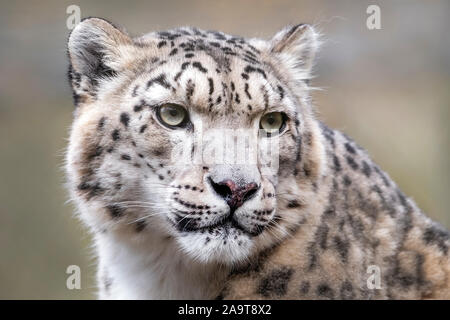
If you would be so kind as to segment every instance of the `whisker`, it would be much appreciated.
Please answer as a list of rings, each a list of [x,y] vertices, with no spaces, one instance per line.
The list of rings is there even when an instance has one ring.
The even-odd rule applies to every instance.
[[[158,213],[154,213],[154,214],[145,215],[145,216],[137,218],[138,219],[135,219],[128,223],[126,224],[132,224],[137,222],[142,221],[148,218],[158,215]]]
[[[184,216],[181,220],[180,220],[175,224],[177,225],[186,218],[194,214],[192,213],[188,213],[188,214]]]

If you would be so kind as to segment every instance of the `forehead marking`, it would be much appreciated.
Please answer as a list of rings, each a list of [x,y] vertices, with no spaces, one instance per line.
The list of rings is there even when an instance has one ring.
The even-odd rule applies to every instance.
[[[207,73],[209,71],[205,68],[204,68],[200,62],[196,61],[197,62],[193,62],[192,65],[193,67],[197,69],[203,73]]]
[[[152,85],[157,84],[167,89],[171,89],[174,90],[174,89],[167,81],[166,76],[165,74],[161,74],[155,78],[152,79],[147,82],[147,89],[149,89]]]
[[[181,66],[181,70],[175,75],[174,80],[175,81],[178,83],[179,78],[181,77],[183,73],[190,64],[190,62],[184,62]]]
[[[189,79],[186,86],[186,99],[190,105],[191,101],[191,99],[194,93],[195,87],[195,83],[191,80],[193,79]]]
[[[267,88],[263,85],[260,88],[260,89],[263,95],[264,101],[264,109],[267,110],[269,106],[269,96]]]
[[[265,65],[260,56],[261,52],[243,38],[226,35],[221,32],[205,31],[189,28],[173,30],[156,33],[160,40],[157,44],[159,48],[168,47],[164,50],[170,56],[181,55],[187,57],[198,57],[194,60],[181,61],[179,68],[170,81],[167,73],[163,72],[156,77],[151,79],[147,82],[147,89],[156,84],[168,90],[176,91],[185,72],[190,67],[205,75],[214,70],[219,77],[221,73],[232,78],[228,80],[205,76],[206,84],[205,90],[210,96],[206,97],[205,109],[214,112],[220,112],[214,109],[214,105],[225,105],[228,112],[236,112],[233,104],[239,105],[242,101],[249,112],[255,108],[249,102],[258,94],[258,90],[250,92],[250,76],[255,73],[260,75],[263,83],[260,87],[261,101],[266,111],[270,106],[271,95],[275,94],[276,100],[281,101],[288,92],[281,85],[266,83],[270,76],[262,65]],[[197,78],[190,76],[183,86],[187,103],[191,103],[195,92]],[[244,83],[237,83],[238,79],[231,76],[232,66],[236,63],[236,67],[244,69],[239,73]],[[131,96],[137,95],[139,87],[135,87]],[[216,87],[222,83],[222,90]],[[234,61],[233,56],[242,62]],[[139,112],[141,107],[135,107]],[[208,57],[212,59],[203,60]]]
[[[277,88],[279,92],[280,98],[280,100],[283,100],[284,96],[284,89],[279,85],[278,84]]]

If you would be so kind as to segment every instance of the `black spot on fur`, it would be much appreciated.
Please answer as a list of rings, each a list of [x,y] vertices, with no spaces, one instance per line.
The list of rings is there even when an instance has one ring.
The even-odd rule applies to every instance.
[[[163,46],[167,45],[167,42],[165,41],[160,41],[157,45],[158,48],[162,48]]]
[[[263,77],[264,79],[268,79],[267,78],[265,71],[259,68],[256,68],[250,65],[247,65],[244,70],[246,74],[247,73],[251,73],[255,72],[260,73]]]
[[[288,282],[289,282],[294,272],[293,268],[283,267],[279,268],[281,269],[274,270],[270,272],[267,276],[262,279],[259,285],[258,289],[258,293],[265,297],[281,297],[285,295],[287,291]]]
[[[356,203],[359,209],[365,213],[365,214],[375,220],[380,210],[379,209],[378,203],[371,200],[365,197],[361,191],[357,190],[356,191],[357,201]]]
[[[192,80],[189,80],[186,87],[186,99],[190,104],[191,100],[191,99],[194,93],[195,87],[195,85]]]
[[[353,154],[357,153],[356,152],[356,150],[351,146],[349,142],[346,142],[345,145],[346,150],[350,153]]]
[[[324,123],[320,122],[320,127],[321,125],[322,132],[326,139],[332,147],[334,150],[335,146],[334,131],[327,127]]]
[[[165,74],[160,74],[160,75],[152,79],[147,82],[147,89],[151,87],[152,85],[157,84],[167,89],[171,89],[172,87],[167,81]]]
[[[362,166],[363,166],[362,170],[364,174],[368,177],[370,177],[371,173],[371,169],[370,167],[366,161],[362,161]]]
[[[345,186],[347,187],[350,186],[352,182],[350,178],[346,175],[344,175],[343,180],[344,187]]]
[[[389,187],[390,185],[390,183],[388,179],[384,173],[380,170],[378,166],[374,165],[373,168],[381,178],[386,187]]]
[[[249,91],[249,84],[247,83],[245,83],[245,90],[244,88],[245,93],[247,96],[247,98],[251,100],[252,98],[252,97],[249,92],[248,89]]]
[[[291,200],[290,202],[289,200],[287,207],[290,208],[296,208],[300,207],[300,203],[296,200]]]
[[[240,102],[240,97],[238,93],[236,93],[235,97],[235,101],[238,105]]]
[[[221,47],[220,43],[212,41],[213,42],[209,42],[210,45],[214,47],[219,48]]]
[[[447,254],[448,250],[447,242],[450,240],[450,233],[442,227],[436,224],[431,226],[426,229],[423,235],[423,239],[427,245],[436,244],[440,250],[445,254]]]
[[[126,127],[128,127],[130,119],[129,115],[128,114],[128,113],[123,112],[122,114],[121,112],[120,118],[120,122]]]
[[[265,110],[267,110],[269,106],[269,94],[267,90],[264,86],[261,86],[260,90],[262,91],[264,102],[264,106]]]
[[[317,228],[315,236],[316,241],[320,246],[322,249],[326,249],[327,247],[327,240],[329,229],[328,225],[324,223],[323,223]]]
[[[142,133],[147,129],[147,124],[145,124],[141,126],[139,132]]]
[[[77,186],[78,190],[83,192],[86,198],[86,200],[89,200],[101,194],[105,189],[100,186],[100,182],[93,182],[91,183],[84,181]]]
[[[126,154],[122,154],[121,157],[122,160],[128,160],[126,161],[131,160],[131,157],[130,156]]]
[[[383,210],[386,210],[391,217],[393,217],[396,215],[396,211],[395,207],[392,203],[392,202],[387,200],[379,186],[375,184],[371,187],[371,191],[376,192],[379,197],[381,201]]]
[[[348,241],[344,240],[340,237],[339,236],[335,236],[334,241],[335,246],[340,256],[343,263],[344,263],[347,261],[350,244]]]
[[[142,111],[144,106],[145,106],[145,101],[142,100],[140,103],[140,104],[134,106],[134,112],[138,112]]]
[[[186,69],[190,64],[190,62],[184,62],[181,66],[181,70],[175,75],[174,80],[177,81],[178,81],[181,76]]]
[[[323,297],[329,299],[334,299],[334,292],[332,289],[328,284],[324,283],[322,284],[320,284],[317,288],[317,294],[319,297]]]
[[[277,87],[280,97],[280,100],[283,100],[284,96],[284,90],[279,84]]]
[[[197,69],[203,73],[207,73],[208,70],[202,66],[202,64],[200,62],[196,61],[197,62],[193,62],[192,65],[193,67]]]
[[[119,207],[114,205],[109,205],[111,206],[107,206],[107,208],[112,218],[117,218],[121,217],[123,213],[123,209]]]
[[[120,139],[120,131],[118,129],[114,129],[116,130],[113,130],[112,135],[111,135],[113,140],[116,141]]]
[[[184,62],[181,66],[181,70],[185,71],[184,70],[190,65],[190,62]]]
[[[337,172],[341,171],[341,165],[339,160],[337,156],[335,155],[333,155],[333,160],[334,168],[335,172]]]
[[[209,88],[209,95],[212,95],[214,91],[214,83],[212,78],[208,78]]]
[[[397,189],[397,195],[400,201],[400,203],[404,209],[404,213],[401,218],[399,222],[401,226],[403,233],[403,237],[406,237],[407,233],[412,229],[412,218],[411,216],[412,208],[408,201],[406,197],[401,191]]]
[[[348,156],[346,158],[347,162],[353,170],[357,170],[359,167],[359,166],[352,157]]]
[[[133,89],[131,96],[134,97],[138,96],[137,95],[137,92],[140,86],[138,85],[136,85]]]
[[[103,148],[101,146],[97,145],[88,156],[87,159],[89,160],[93,160],[93,159],[98,157],[102,154],[103,150]]]

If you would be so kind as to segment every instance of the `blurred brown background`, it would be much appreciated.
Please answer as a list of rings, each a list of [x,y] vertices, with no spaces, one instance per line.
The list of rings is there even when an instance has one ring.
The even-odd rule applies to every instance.
[[[306,22],[316,24],[324,34],[326,42],[319,55],[314,84],[325,89],[314,93],[315,104],[322,119],[332,126],[343,130],[368,150],[373,157],[396,181],[406,194],[414,198],[423,210],[446,226],[450,228],[449,199],[450,181],[449,153],[450,83],[450,2],[446,1],[279,1],[112,1],[1,1],[0,8],[0,299],[46,298],[95,298],[95,265],[87,232],[72,216],[73,209],[64,190],[63,157],[73,109],[70,90],[66,78],[66,61],[65,44],[69,31],[66,26],[66,7],[72,4],[80,6],[82,16],[100,16],[123,26],[133,35],[185,25],[193,25],[207,29],[216,29],[238,35],[268,37],[287,24]],[[82,290],[67,290],[65,269],[71,264],[80,265],[82,278]],[[368,30],[366,26],[366,7],[377,3],[381,9],[381,30]]]

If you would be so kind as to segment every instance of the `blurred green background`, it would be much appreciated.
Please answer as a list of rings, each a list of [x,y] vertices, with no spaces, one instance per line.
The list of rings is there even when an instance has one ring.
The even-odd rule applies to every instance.
[[[64,186],[63,157],[73,110],[70,90],[66,78],[66,41],[69,31],[66,26],[66,8],[74,3],[80,7],[82,16],[100,16],[123,26],[133,35],[185,25],[192,25],[207,29],[215,29],[238,35],[268,37],[287,24],[306,22],[316,24],[324,35],[325,43],[319,55],[313,84],[325,90],[314,92],[314,101],[321,118],[331,126],[343,130],[368,150],[376,162],[393,177],[406,194],[414,198],[422,209],[445,226],[450,227],[449,199],[450,181],[449,153],[450,83],[450,2],[446,1],[256,1],[164,1],[1,1],[0,8],[0,298],[7,299],[54,299],[95,298],[95,262],[86,230],[72,215],[73,207],[68,203]],[[66,285],[66,267],[73,264],[81,266],[82,290],[67,290]],[[381,30],[368,30],[366,26],[368,4],[378,4],[381,9]]]

